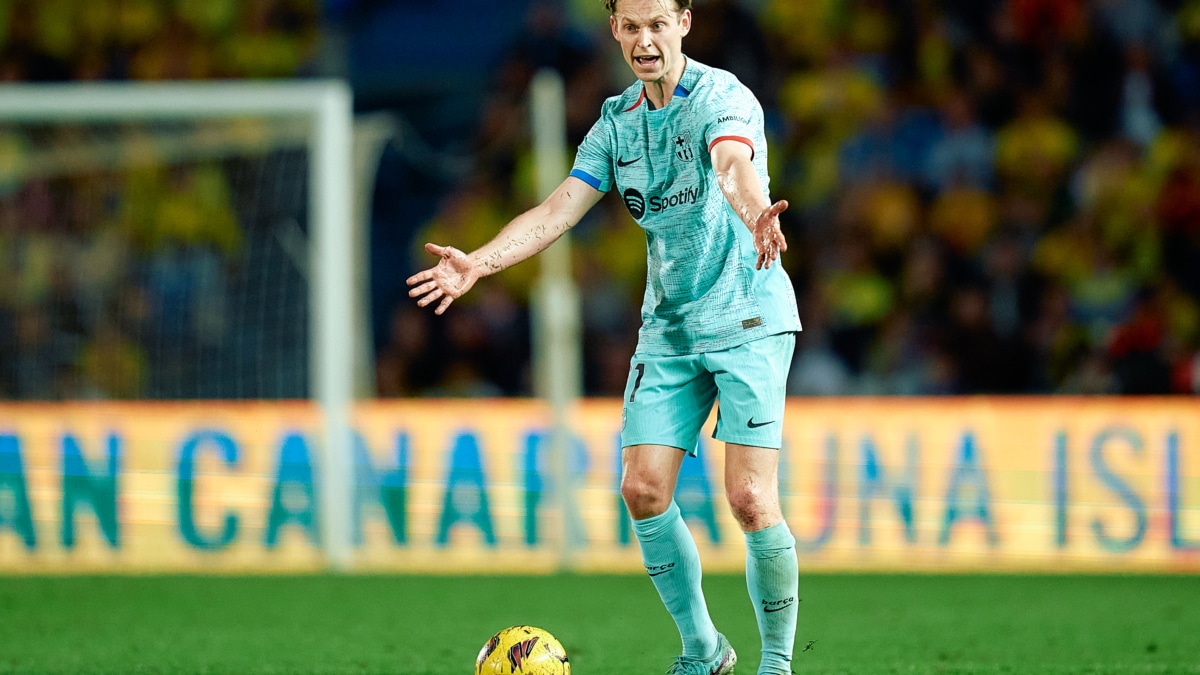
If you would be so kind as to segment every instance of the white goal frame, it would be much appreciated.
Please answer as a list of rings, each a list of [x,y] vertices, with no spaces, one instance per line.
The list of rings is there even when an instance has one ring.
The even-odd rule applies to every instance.
[[[356,338],[346,333],[355,327],[354,272],[353,112],[351,91],[341,80],[298,80],[269,82],[107,83],[23,84],[0,85],[0,122],[68,122],[150,120],[205,120],[260,116],[305,116],[313,121],[309,144],[310,285],[310,392],[321,415],[320,492],[321,541],[330,566],[341,571],[352,566],[352,451],[351,413],[354,391]]]

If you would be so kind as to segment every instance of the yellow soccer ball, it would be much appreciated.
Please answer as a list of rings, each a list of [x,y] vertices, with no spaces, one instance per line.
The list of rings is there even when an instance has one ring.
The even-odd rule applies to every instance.
[[[565,650],[556,638],[545,630],[531,626],[520,625],[506,628],[492,636],[477,655],[475,675],[570,675],[571,669]]]

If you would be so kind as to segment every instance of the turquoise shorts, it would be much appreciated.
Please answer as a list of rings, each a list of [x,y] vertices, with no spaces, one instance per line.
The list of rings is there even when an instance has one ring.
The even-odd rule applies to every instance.
[[[714,401],[719,401],[716,427],[713,436],[717,440],[751,446],[779,449],[782,444],[782,426],[786,392],[786,383],[795,345],[795,334],[788,332],[760,338],[723,351],[679,356],[634,355],[624,395],[621,441],[623,447],[651,444],[675,447],[696,454],[700,430],[711,412]]]

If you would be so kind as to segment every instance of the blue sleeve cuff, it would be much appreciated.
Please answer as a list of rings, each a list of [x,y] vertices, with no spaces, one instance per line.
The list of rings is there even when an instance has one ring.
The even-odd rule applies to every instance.
[[[595,177],[582,170],[576,168],[571,171],[569,175],[583,181],[589,185],[594,189],[601,191],[601,181]]]

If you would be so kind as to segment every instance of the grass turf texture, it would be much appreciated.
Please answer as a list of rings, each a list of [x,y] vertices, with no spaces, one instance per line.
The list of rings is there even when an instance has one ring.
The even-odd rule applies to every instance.
[[[471,673],[476,652],[493,632],[507,625],[527,622],[548,629],[565,644],[575,675],[662,673],[679,649],[678,635],[647,578],[639,576],[442,577],[324,576],[262,577],[0,577],[0,673],[399,673],[405,675],[459,675]],[[796,673],[884,674],[889,673],[1200,673],[1200,576],[1039,576],[803,575],[795,664]],[[753,675],[758,661],[758,637],[742,577],[711,575],[704,580],[712,615],[741,654],[737,673]]]

